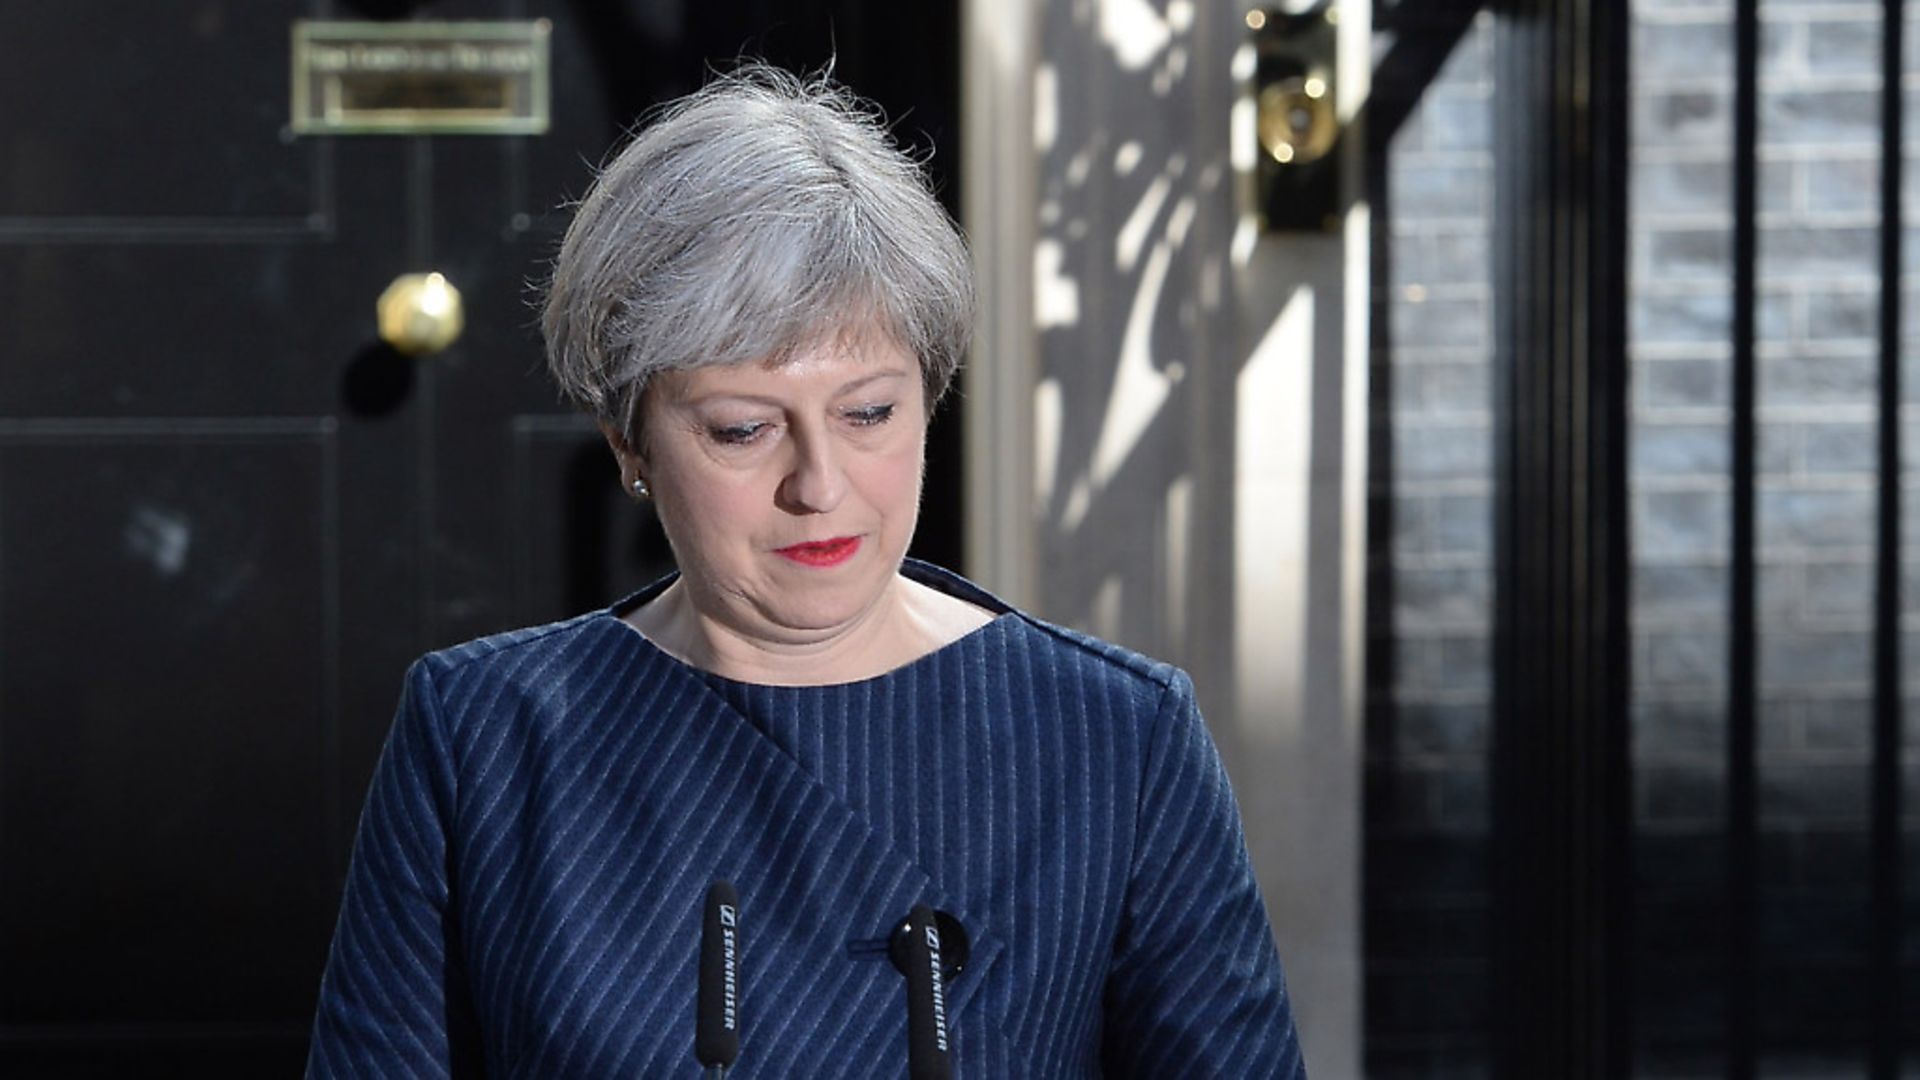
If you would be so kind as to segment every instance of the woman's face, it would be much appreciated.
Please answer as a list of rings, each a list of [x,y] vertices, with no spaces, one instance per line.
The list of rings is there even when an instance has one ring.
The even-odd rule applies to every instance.
[[[666,373],[651,381],[643,406],[645,457],[623,456],[649,486],[697,613],[755,641],[802,644],[829,638],[869,614],[891,588],[915,527],[920,496],[927,418],[918,359],[883,333],[830,336],[775,366],[753,363]]]

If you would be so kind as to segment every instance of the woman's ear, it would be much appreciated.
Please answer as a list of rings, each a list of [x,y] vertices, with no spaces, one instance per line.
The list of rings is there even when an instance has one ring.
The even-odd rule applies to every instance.
[[[613,453],[624,465],[629,456],[634,456],[628,439],[625,433],[608,421],[603,419],[598,421],[598,427]]]
[[[631,487],[634,480],[644,478],[644,464],[642,456],[633,447],[626,433],[607,421],[601,420],[597,425],[620,466],[623,487]]]

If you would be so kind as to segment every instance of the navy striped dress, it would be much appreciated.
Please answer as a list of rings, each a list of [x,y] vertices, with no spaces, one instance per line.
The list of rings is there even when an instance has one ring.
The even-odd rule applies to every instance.
[[[908,563],[908,575],[1000,613],[989,625],[900,669],[859,683],[776,688],[735,682],[690,667],[660,651],[618,617],[666,583],[603,611],[430,654],[415,665],[366,803],[320,999],[309,1076],[694,1077],[693,1022],[702,897],[712,879],[732,880],[740,897],[741,1036],[735,1077],[900,1077],[906,1074],[905,985],[881,947],[890,929],[921,901],[956,915],[971,937],[971,958],[946,993],[959,1077],[1304,1077],[1276,954],[1225,775],[1181,671],[1022,615],[944,570]]]

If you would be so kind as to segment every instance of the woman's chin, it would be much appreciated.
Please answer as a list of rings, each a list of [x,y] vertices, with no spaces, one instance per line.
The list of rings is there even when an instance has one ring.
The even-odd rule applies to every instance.
[[[811,641],[829,638],[855,627],[872,617],[885,601],[888,584],[869,580],[870,575],[840,575],[837,570],[800,586],[781,590],[757,606],[758,613],[773,635],[795,641]]]
[[[762,613],[769,637],[796,643],[805,643],[829,639],[858,625],[870,610],[870,606],[846,602],[834,603],[823,600],[806,604],[788,601]]]

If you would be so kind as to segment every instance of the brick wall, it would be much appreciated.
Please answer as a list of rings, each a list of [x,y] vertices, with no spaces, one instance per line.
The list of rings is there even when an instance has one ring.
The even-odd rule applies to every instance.
[[[1758,302],[1759,924],[1761,1062],[1816,1075],[1857,1075],[1866,1032],[1870,727],[1877,363],[1880,15],[1878,5],[1773,1],[1762,5]],[[1717,1071],[1721,1015],[1720,875],[1723,869],[1729,385],[1730,176],[1733,51],[1730,5],[1679,0],[1636,0],[1632,325],[1636,671],[1634,724],[1640,944],[1638,1001],[1643,1060]]]
[[[1769,1070],[1812,1076],[1859,1075],[1864,1044],[1877,359],[1878,4],[1775,0],[1763,5],[1759,294],[1760,932],[1762,1061]],[[1376,367],[1375,424],[1387,424],[1391,450],[1376,467],[1374,512],[1391,519],[1390,548],[1374,550],[1367,818],[1368,1047],[1373,1075],[1478,1074],[1484,1064],[1487,740],[1491,598],[1490,195],[1491,27],[1480,21],[1385,146],[1376,303],[1389,343]],[[1732,28],[1727,0],[1634,0],[1631,315],[1637,1069],[1641,1075],[1717,1075],[1721,1067],[1728,549]],[[1920,707],[1910,707],[1906,794],[1910,895],[1920,893]],[[1920,557],[1908,557],[1908,657],[1920,662]],[[1920,989],[1920,907],[1909,906],[1909,995]],[[1920,540],[1920,491],[1908,486],[1905,536]],[[1920,230],[1908,229],[1907,268],[1920,270]],[[1920,336],[1920,307],[1908,289],[1907,337]],[[1907,60],[1920,73],[1920,36],[1908,25]],[[1903,429],[1911,457],[1920,439],[1912,404]],[[1920,402],[1920,366],[1908,361],[1908,400]],[[1910,163],[1908,201],[1920,190],[1920,163]],[[1376,97],[1416,92],[1383,81]]]
[[[1370,582],[1370,672],[1366,816],[1367,1066],[1373,1076],[1455,1075],[1483,1065],[1487,974],[1487,742],[1491,681],[1492,562],[1491,205],[1492,33],[1483,17],[1451,53],[1437,79],[1423,87],[1398,84],[1385,69],[1373,85],[1376,104],[1413,103],[1407,122],[1394,134],[1375,137],[1376,323],[1384,317],[1389,348],[1375,351],[1373,418],[1378,448],[1370,512],[1387,525],[1388,552],[1376,548]],[[1417,9],[1401,5],[1402,26]]]

